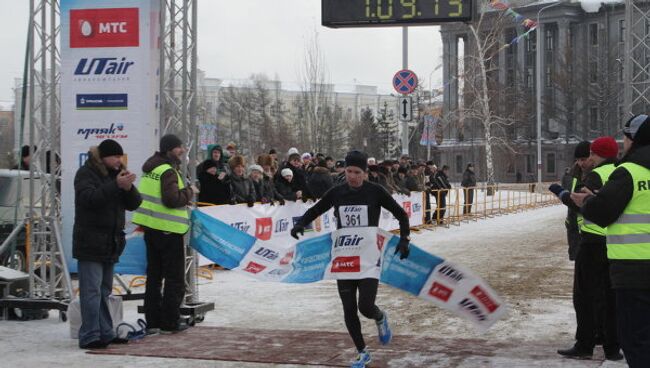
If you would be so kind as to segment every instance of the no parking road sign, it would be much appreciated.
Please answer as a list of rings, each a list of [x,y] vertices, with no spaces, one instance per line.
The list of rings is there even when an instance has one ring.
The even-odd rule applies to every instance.
[[[418,82],[416,74],[412,70],[404,69],[399,71],[394,75],[393,80],[393,86],[395,90],[399,93],[404,94],[410,94],[416,89]]]

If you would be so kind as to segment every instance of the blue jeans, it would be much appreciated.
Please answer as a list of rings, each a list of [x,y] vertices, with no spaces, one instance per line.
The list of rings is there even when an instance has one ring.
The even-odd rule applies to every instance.
[[[80,303],[80,307],[82,322],[79,332],[79,346],[82,347],[92,342],[97,341],[108,342],[115,338],[115,333],[113,330],[113,324],[109,309],[109,297],[112,291],[114,264],[86,261],[78,261],[78,268]]]
[[[630,368],[645,368],[650,367],[650,289],[616,289],[617,312],[619,340],[628,364]]]

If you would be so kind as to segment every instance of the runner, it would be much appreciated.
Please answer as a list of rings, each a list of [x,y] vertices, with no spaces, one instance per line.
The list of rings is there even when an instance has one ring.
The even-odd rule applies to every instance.
[[[400,240],[396,248],[395,254],[400,253],[400,259],[406,259],[409,254],[409,220],[407,214],[385,189],[378,185],[364,180],[367,167],[367,155],[359,151],[350,151],[345,158],[345,182],[332,188],[312,207],[302,216],[291,230],[291,235],[298,240],[298,234],[304,235],[304,228],[333,206],[338,228],[371,227],[378,227],[382,207],[390,211],[400,223]],[[367,318],[376,320],[380,344],[385,345],[390,342],[392,336],[386,313],[380,310],[375,304],[375,300],[379,281],[377,272],[377,277],[357,279],[341,279],[337,280],[339,295],[343,304],[345,323],[349,333],[359,353],[356,360],[352,364],[351,368],[364,368],[371,359],[361,331],[361,325],[357,311]],[[357,301],[357,289],[360,295]]]

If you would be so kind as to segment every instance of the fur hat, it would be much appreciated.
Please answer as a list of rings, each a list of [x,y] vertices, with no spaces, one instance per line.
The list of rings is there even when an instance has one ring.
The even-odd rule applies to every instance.
[[[284,168],[281,172],[281,176],[283,177],[288,176],[292,176],[293,178],[293,172],[292,170],[288,168]]]
[[[238,166],[246,166],[245,158],[243,156],[235,155],[229,159],[228,164],[229,165],[231,169],[233,169]]]
[[[256,171],[260,171],[258,172],[262,173],[264,172],[262,167],[261,166],[257,164],[252,164],[254,165],[250,165],[248,169],[249,174],[256,170]]]
[[[273,158],[269,155],[271,154],[261,154],[263,155],[259,155],[257,159],[257,164],[261,166],[271,166],[273,162]]]

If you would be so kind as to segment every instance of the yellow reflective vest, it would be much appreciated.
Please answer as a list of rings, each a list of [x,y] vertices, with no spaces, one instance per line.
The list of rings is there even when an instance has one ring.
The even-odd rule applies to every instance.
[[[607,242],[608,258],[614,260],[650,260],[650,169],[637,164],[627,162],[618,166],[623,168],[629,172],[632,178],[633,186],[633,195],[620,217],[612,224],[607,227]]]
[[[157,230],[179,234],[185,234],[189,229],[189,213],[187,208],[170,208],[165,206],[162,201],[162,184],[161,180],[163,173],[170,169],[175,171],[178,181],[178,186],[181,190],[185,188],[185,185],[180,174],[170,164],[162,164],[151,171],[144,174],[138,187],[143,200],[142,204],[135,212],[132,219],[133,223]]]
[[[606,236],[607,233],[606,228],[603,228],[590,221],[584,218],[580,226],[580,231],[589,233],[601,236]],[[601,180],[603,187],[608,180],[610,175],[617,167],[613,164],[606,164],[593,169],[593,172],[597,173]],[[582,217],[582,215],[579,216]]]

